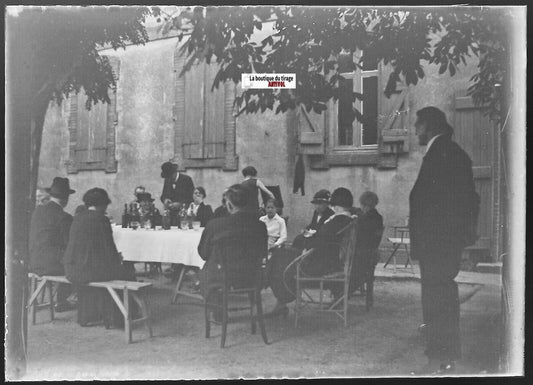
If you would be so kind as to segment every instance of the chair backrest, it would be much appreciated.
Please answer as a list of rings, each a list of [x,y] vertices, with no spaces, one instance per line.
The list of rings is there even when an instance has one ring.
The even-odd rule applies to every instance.
[[[354,218],[349,224],[339,231],[338,235],[343,234],[339,250],[339,257],[344,263],[344,273],[349,276],[352,267],[355,254],[357,238],[357,218]]]
[[[214,246],[214,250],[220,262],[223,277],[225,285],[229,286],[244,287],[253,287],[261,284],[261,277],[262,261],[265,256],[261,255],[257,251],[257,246],[252,238],[247,237],[230,237],[221,239],[215,242]]]
[[[279,185],[274,185],[276,186],[265,186],[267,189],[271,191],[279,205],[278,212],[279,215],[282,215],[284,205],[281,193],[281,190]],[[269,198],[269,197],[264,191],[260,190],[263,202],[263,206],[265,205]]]

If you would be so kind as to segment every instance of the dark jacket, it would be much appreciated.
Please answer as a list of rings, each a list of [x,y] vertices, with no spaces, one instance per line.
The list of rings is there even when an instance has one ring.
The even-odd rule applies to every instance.
[[[45,205],[37,206],[31,217],[29,242],[30,250],[30,270],[39,275],[60,275],[64,274],[64,269],[61,262],[68,243],[70,229],[72,222],[72,216],[64,211],[60,205],[52,201]]]
[[[310,223],[310,224],[305,228],[310,229],[318,230],[328,218],[334,214],[334,211],[329,207],[326,208],[319,221],[318,218],[318,213],[315,209],[312,219]]]
[[[220,287],[222,276],[220,268],[221,252],[228,256],[228,279],[237,286],[253,284],[255,277],[251,274],[252,270],[261,259],[267,256],[267,246],[268,238],[265,224],[258,219],[255,213],[244,211],[227,216],[211,220],[203,231],[198,248],[198,253],[206,262],[202,270],[202,287],[205,295],[212,288]]]
[[[377,249],[380,243],[383,227],[383,219],[376,209],[372,209],[358,216],[357,235],[356,250],[361,252],[369,250],[373,250]]]
[[[170,178],[165,178],[163,190],[161,197],[161,201],[163,204],[166,199],[169,199],[173,202],[185,203],[187,207],[193,200],[192,198],[194,190],[194,185],[191,177],[180,172],[177,182]]]
[[[245,180],[240,184],[243,186],[247,189],[248,193],[248,199],[247,210],[255,211],[259,210],[259,206],[258,193],[259,189],[257,186],[257,179],[255,178],[252,178]]]
[[[222,205],[220,205],[220,206],[216,208],[213,215],[213,219],[216,218],[224,217],[229,215],[229,213],[227,210],[226,206]]]
[[[64,259],[65,271],[67,279],[74,283],[82,283],[120,279],[129,279],[122,267],[121,261],[113,239],[111,226],[109,220],[104,214],[91,210],[87,210],[76,215],[72,224],[70,233],[70,237]]]
[[[213,211],[210,205],[207,205],[202,202],[199,206],[198,209],[196,216],[196,220],[201,222],[201,227],[205,227],[210,220],[212,219],[213,215]]]
[[[344,235],[337,233],[351,222],[352,218],[346,215],[338,215],[322,226],[313,237],[309,238],[305,248],[314,248],[315,250],[308,258],[302,269],[307,275],[322,275],[341,270],[343,265],[339,258],[340,243]]]
[[[428,152],[424,157],[418,177],[410,194],[410,231],[411,255],[413,259],[422,259],[431,258],[432,254],[436,249],[457,248],[463,248],[466,244],[465,236],[470,228],[472,213],[475,208],[473,198],[477,196],[475,192],[472,169],[472,163],[468,155],[460,148],[458,144],[452,141],[450,136],[444,135],[435,139]]]

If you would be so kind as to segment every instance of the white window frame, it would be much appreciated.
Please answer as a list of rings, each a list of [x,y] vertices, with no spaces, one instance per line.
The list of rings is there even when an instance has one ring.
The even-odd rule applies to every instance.
[[[331,104],[331,111],[333,111],[330,122],[330,127],[332,127],[330,141],[333,145],[331,149],[335,152],[378,152],[378,144],[362,145],[363,137],[363,124],[356,117],[352,125],[353,133],[353,145],[343,145],[339,144],[338,122],[339,110],[339,104],[337,100]],[[353,81],[353,91],[358,93],[363,94],[363,79],[366,78],[376,77],[378,86],[379,89],[379,64],[374,70],[345,72],[339,74],[344,78]],[[364,113],[363,104],[363,100],[356,100],[354,103],[356,109],[362,114]],[[379,137],[379,131],[376,136]]]

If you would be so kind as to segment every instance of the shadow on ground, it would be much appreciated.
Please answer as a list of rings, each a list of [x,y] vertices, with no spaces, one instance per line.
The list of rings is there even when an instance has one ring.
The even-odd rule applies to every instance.
[[[266,321],[267,332],[271,345],[264,344],[259,333],[250,335],[250,325],[247,320],[229,325],[226,348],[219,349],[220,328],[214,326],[210,340],[204,337],[203,307],[184,303],[171,306],[172,284],[162,277],[151,279],[154,283],[147,297],[154,317],[154,338],[150,339],[142,325],[133,330],[134,343],[128,345],[121,330],[107,330],[102,326],[83,328],[76,323],[76,312],[59,313],[52,323],[46,310],[39,312],[36,325],[29,325],[28,352],[28,370],[24,380],[63,379],[171,379],[255,378],[365,376],[404,376],[424,363],[422,338],[417,331],[421,318],[419,282],[412,281],[377,280],[375,286],[375,304],[369,313],[365,311],[363,296],[352,299],[349,327],[344,328],[340,319],[332,314],[304,314],[298,328],[294,328],[294,316],[292,311],[287,318],[270,319]],[[460,374],[495,373],[497,369],[499,338],[500,291],[498,287],[460,284],[463,357],[458,369]],[[265,310],[271,309],[276,301],[268,289],[263,295]]]

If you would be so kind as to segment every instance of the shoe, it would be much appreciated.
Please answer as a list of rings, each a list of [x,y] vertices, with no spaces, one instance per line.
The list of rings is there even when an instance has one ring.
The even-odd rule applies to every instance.
[[[201,293],[201,286],[200,281],[195,281],[191,290],[192,293],[196,294]]]
[[[76,306],[73,305],[68,302],[64,302],[66,303],[59,303],[54,306],[54,311],[58,313],[70,311],[76,309]]]
[[[220,324],[222,323],[222,309],[215,309],[217,310],[212,310],[211,313],[213,321]]]
[[[289,312],[289,308],[285,305],[276,305],[276,306],[271,312],[264,314],[264,317],[269,318],[280,316],[282,316],[287,319]]]
[[[446,361],[448,362],[441,363],[440,367],[434,374],[434,375],[439,376],[447,376],[455,373],[456,365],[455,361]]]
[[[448,361],[444,361],[430,360],[428,364],[424,365],[420,370],[411,371],[410,374],[414,376],[447,376],[453,374],[455,370],[455,362],[450,360]]]

